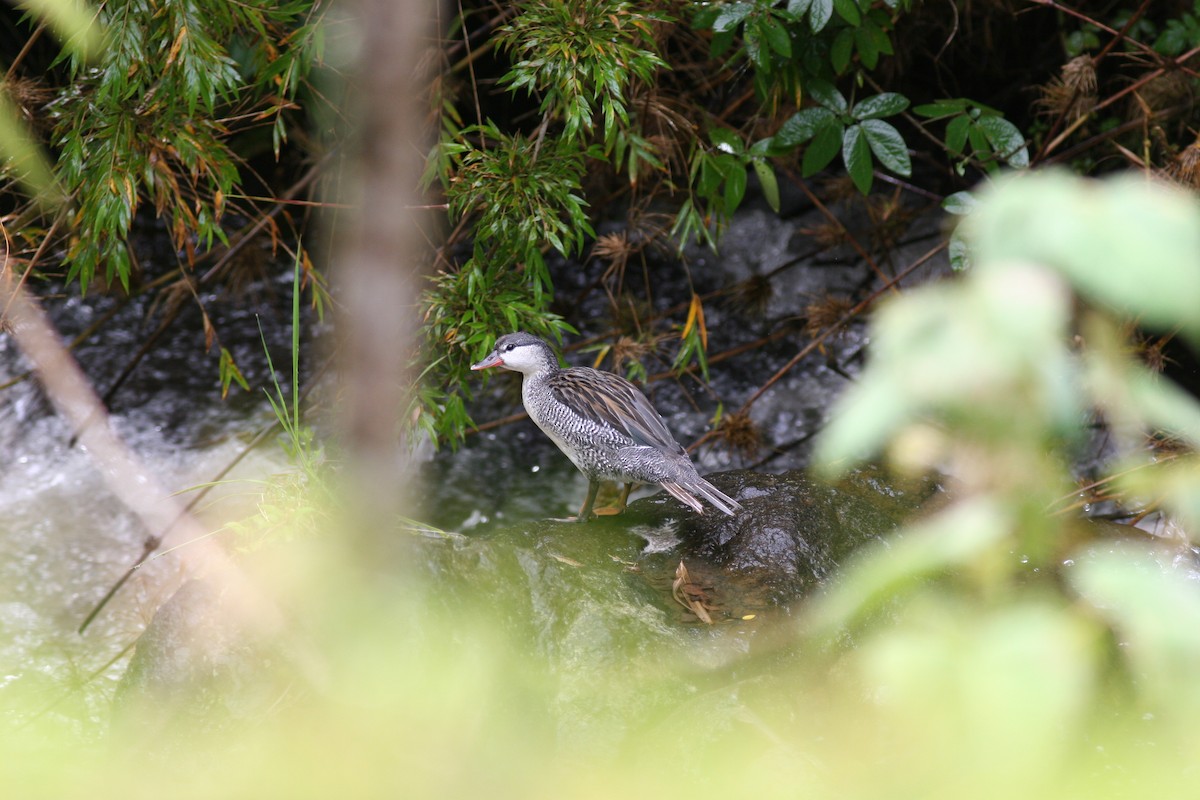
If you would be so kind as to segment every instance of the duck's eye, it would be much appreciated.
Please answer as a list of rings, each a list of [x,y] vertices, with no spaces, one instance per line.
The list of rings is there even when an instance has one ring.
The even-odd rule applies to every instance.
[[[503,349],[504,352],[511,352],[515,347],[515,345],[510,343],[510,344],[506,345]]]

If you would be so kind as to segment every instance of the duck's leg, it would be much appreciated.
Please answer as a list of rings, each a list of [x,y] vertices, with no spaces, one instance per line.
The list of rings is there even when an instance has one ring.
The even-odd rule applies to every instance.
[[[578,522],[586,522],[592,514],[592,508],[601,483],[597,480],[589,479],[589,485],[587,495],[576,520]]]
[[[634,482],[626,482],[620,497],[620,505],[619,507],[622,512],[626,509],[629,496],[634,485]]]
[[[622,513],[626,508],[629,495],[634,484],[633,482],[626,482],[619,498],[616,506],[597,509],[593,512],[597,515],[616,515]]]

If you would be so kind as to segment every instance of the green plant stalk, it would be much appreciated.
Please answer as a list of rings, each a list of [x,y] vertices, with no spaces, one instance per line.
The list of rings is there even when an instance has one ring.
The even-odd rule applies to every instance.
[[[271,374],[275,397],[268,390],[264,391],[275,415],[289,440],[291,455],[310,479],[317,479],[316,462],[311,449],[311,442],[302,434],[301,423],[299,380],[300,320],[300,258],[297,254],[293,269],[292,336],[291,350],[292,394],[291,409],[275,374],[274,364],[259,320],[260,338]]]

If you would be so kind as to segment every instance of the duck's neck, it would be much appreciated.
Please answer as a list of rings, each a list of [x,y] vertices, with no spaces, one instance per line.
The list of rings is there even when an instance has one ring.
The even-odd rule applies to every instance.
[[[530,371],[523,371],[522,377],[524,383],[543,383],[560,370],[559,363],[553,354],[547,347],[542,353],[536,368]]]
[[[548,364],[543,364],[536,370],[522,373],[522,380],[523,392],[528,392],[531,388],[544,386],[551,377],[560,370],[557,366]]]

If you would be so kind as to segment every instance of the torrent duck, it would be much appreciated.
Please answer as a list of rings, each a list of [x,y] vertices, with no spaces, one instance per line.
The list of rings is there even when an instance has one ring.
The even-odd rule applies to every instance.
[[[470,368],[477,371],[498,366],[522,373],[522,401],[529,416],[589,480],[587,496],[576,519],[582,523],[591,516],[600,481],[611,480],[626,484],[618,508],[595,513],[618,513],[624,509],[633,483],[656,484],[699,514],[705,510],[698,498],[703,498],[720,511],[730,516],[743,507],[699,475],[686,451],[672,436],[662,419],[639,389],[619,375],[586,367],[560,368],[556,355],[547,343],[529,333],[517,332],[498,337],[492,352]]]

